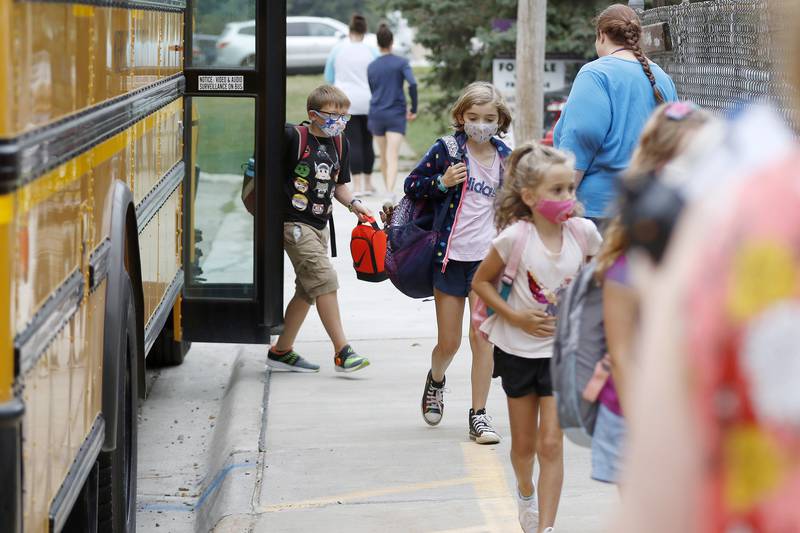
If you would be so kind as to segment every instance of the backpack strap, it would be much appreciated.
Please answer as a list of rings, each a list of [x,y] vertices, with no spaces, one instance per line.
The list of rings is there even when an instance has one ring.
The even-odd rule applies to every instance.
[[[295,125],[295,129],[297,132],[299,137],[298,148],[297,161],[300,161],[306,149],[308,144],[308,140],[309,130],[307,126],[303,125]]]
[[[450,160],[456,162],[461,162],[463,158],[463,154],[454,135],[447,135],[440,138],[444,144],[447,150]]]
[[[585,232],[584,232],[579,228],[580,224],[576,218],[570,218],[565,223],[568,229],[577,242],[585,259],[589,256],[588,251],[588,244]]]
[[[530,237],[531,228],[529,222],[523,222],[515,238],[511,254],[502,276],[502,282],[506,284],[511,285],[516,277],[521,259]]]
[[[331,213],[329,220],[329,232],[330,236],[331,256],[335,258],[338,254],[335,230],[334,218]]]
[[[339,161],[341,162],[343,155],[343,135],[341,134],[336,136],[333,139],[337,153]]]

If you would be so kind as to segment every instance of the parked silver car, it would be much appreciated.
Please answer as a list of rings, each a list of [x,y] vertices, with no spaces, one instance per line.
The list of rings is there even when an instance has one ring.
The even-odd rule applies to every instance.
[[[287,69],[294,72],[301,71],[321,71],[324,67],[329,54],[336,45],[348,36],[349,30],[347,25],[335,19],[322,17],[291,16],[287,18]],[[237,66],[252,66],[255,61],[255,20],[228,23],[217,41],[215,65],[228,67]],[[403,56],[410,51],[411,43],[395,42],[395,52]],[[368,33],[365,37],[365,42],[377,47],[377,41],[374,33]]]

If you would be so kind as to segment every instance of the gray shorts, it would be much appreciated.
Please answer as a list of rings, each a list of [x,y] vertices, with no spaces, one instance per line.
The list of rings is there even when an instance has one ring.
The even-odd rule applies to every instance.
[[[602,482],[611,483],[618,483],[619,473],[623,447],[626,435],[626,426],[624,418],[614,413],[604,405],[600,404],[593,434],[591,447],[592,479]]]

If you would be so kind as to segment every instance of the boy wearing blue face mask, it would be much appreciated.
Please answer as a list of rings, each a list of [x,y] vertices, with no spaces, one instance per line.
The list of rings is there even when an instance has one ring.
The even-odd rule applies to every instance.
[[[334,346],[334,363],[336,372],[353,372],[369,365],[369,361],[356,353],[348,343],[343,330],[337,298],[338,284],[336,273],[328,257],[329,228],[328,224],[333,208],[333,197],[361,219],[372,217],[371,211],[355,198],[348,185],[350,181],[348,142],[341,137],[349,117],[347,113],[350,103],[346,95],[338,88],[325,84],[312,91],[307,100],[309,124],[305,148],[301,150],[301,135],[297,128],[290,126],[286,128],[288,165],[285,184],[288,201],[286,206],[284,228],[284,248],[292,263],[296,276],[296,291],[285,312],[284,330],[276,344],[269,349],[267,364],[273,368],[297,372],[318,372],[320,367],[306,360],[293,350],[295,340],[311,306],[316,304],[319,316]]]

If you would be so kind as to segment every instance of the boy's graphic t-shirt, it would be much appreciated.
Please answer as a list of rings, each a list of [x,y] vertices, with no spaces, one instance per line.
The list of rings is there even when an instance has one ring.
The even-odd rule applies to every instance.
[[[449,259],[459,261],[482,261],[486,256],[496,234],[494,219],[495,210],[494,205],[500,184],[501,166],[499,154],[495,154],[491,167],[483,165],[475,157],[469,156],[469,176],[466,186],[466,190],[452,235],[450,244]]]
[[[573,218],[562,225],[562,247],[559,253],[551,252],[541,240],[536,229],[532,224],[530,238],[525,248],[507,303],[516,311],[531,310],[543,311],[553,316],[557,315],[559,298],[575,277],[584,262],[586,256],[594,256],[599,252],[602,239],[595,225],[587,219]],[[552,356],[553,337],[537,337],[515,327],[495,313],[480,327],[489,337],[489,341],[505,352],[523,358],[548,358]],[[492,243],[504,262],[508,262],[518,234],[529,222],[519,221],[501,232]],[[582,235],[586,247],[584,251],[574,234]]]
[[[288,152],[285,158],[289,165],[285,185],[288,201],[286,209],[285,220],[289,222],[302,222],[321,230],[325,229],[333,209],[332,200],[336,185],[350,183],[349,160],[349,143],[343,138],[341,161],[333,139],[328,137],[316,137],[309,132],[307,146],[299,161],[297,155],[300,139],[294,127],[287,127],[287,142]]]

